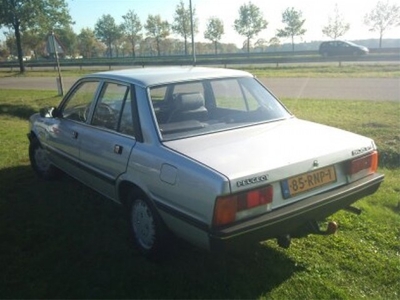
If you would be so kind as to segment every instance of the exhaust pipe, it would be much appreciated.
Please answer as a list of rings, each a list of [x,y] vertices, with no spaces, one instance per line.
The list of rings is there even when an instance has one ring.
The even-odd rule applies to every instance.
[[[363,211],[357,208],[352,206],[349,206],[343,209],[349,212],[353,213],[357,215],[360,215],[362,212]]]

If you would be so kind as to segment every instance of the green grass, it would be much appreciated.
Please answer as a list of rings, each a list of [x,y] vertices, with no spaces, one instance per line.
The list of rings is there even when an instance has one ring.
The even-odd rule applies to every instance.
[[[400,167],[394,158],[384,161],[385,167],[379,170],[387,175],[378,193],[355,203],[365,212],[359,216],[341,211],[330,218],[339,222],[339,232],[333,236],[311,236],[306,239],[294,240],[290,249],[286,250],[277,247],[275,241],[268,241],[250,251],[220,255],[212,255],[175,240],[169,258],[160,264],[150,263],[132,248],[128,238],[127,225],[120,207],[67,176],[58,181],[47,182],[37,179],[30,168],[27,153],[27,118],[33,112],[46,105],[55,105],[60,99],[51,92],[0,90],[0,298],[189,298],[304,299],[400,299]],[[399,104],[390,102],[337,101],[333,100],[300,100],[284,99],[284,103],[299,117],[314,120],[364,134],[374,138],[381,149],[399,157]]]
[[[400,78],[400,68],[398,63],[373,63],[369,64],[349,62],[343,62],[340,67],[338,63],[320,64],[285,64],[277,65],[271,64],[259,66],[229,65],[228,68],[240,69],[248,71],[259,77],[309,77],[346,78],[350,77],[365,78]],[[20,74],[17,69],[9,70],[0,70],[0,77],[17,77],[21,76],[26,77],[58,77],[58,71],[54,68],[41,69],[39,68],[28,68],[24,74]],[[109,66],[97,67],[86,66],[81,69],[78,67],[70,67],[62,69],[62,77],[78,77],[85,74],[90,73],[110,70]],[[122,68],[128,68],[128,65]]]

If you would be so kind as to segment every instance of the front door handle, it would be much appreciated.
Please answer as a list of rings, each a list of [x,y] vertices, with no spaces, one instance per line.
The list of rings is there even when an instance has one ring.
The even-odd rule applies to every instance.
[[[77,139],[78,137],[78,132],[74,131],[72,133],[72,137],[73,139]]]
[[[118,154],[122,154],[123,148],[123,147],[117,144],[115,145],[114,146],[114,153]]]

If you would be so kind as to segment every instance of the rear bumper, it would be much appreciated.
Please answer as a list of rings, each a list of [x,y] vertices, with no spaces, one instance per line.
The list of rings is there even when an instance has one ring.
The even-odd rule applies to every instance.
[[[356,201],[364,197],[372,194],[378,189],[384,178],[383,174],[371,174],[371,175],[343,187],[314,196],[281,208],[275,210],[262,216],[225,228],[210,232],[210,247],[212,251],[219,250],[227,250],[239,246],[278,237],[283,235],[290,234],[297,231],[311,220],[322,220],[338,211],[347,207]]]

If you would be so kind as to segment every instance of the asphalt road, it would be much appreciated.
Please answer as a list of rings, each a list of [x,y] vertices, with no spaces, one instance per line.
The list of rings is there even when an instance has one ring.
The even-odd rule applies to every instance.
[[[274,94],[280,98],[303,98],[326,99],[353,100],[388,101],[395,101],[400,102],[400,78],[259,78]],[[52,90],[57,91],[56,78],[44,77],[30,77],[24,78],[10,77],[0,78],[0,89],[35,89]],[[64,92],[68,90],[76,80],[78,78],[67,77],[63,79]]]

